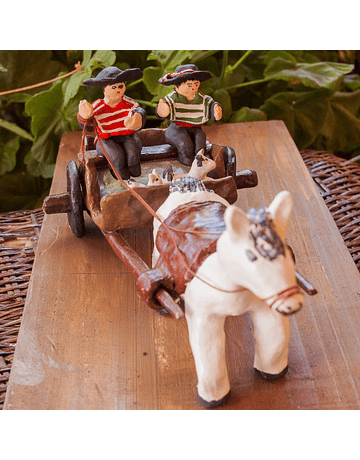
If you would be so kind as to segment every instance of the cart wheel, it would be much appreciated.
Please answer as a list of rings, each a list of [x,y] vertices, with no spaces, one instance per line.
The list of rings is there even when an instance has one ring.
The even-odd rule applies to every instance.
[[[67,166],[67,190],[70,197],[70,205],[71,211],[67,213],[69,225],[74,235],[78,238],[84,237],[85,231],[85,225],[83,213],[83,200],[80,183],[80,177],[78,168],[75,161],[70,161]]]

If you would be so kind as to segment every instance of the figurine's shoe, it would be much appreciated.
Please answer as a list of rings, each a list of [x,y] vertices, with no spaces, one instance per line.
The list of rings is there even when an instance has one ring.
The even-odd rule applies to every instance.
[[[265,380],[276,380],[283,377],[287,372],[288,370],[288,366],[286,366],[286,368],[281,372],[277,374],[271,374],[263,372],[255,368],[254,369],[255,373]]]
[[[231,390],[229,390],[229,391],[224,397],[219,400],[207,401],[202,398],[199,394],[197,395],[199,403],[203,406],[207,408],[212,409],[218,407],[223,404],[229,399],[231,392]]]
[[[187,157],[184,153],[180,152],[178,152],[178,158],[181,164],[188,166],[191,166],[194,159],[194,155],[191,155],[191,158]]]
[[[123,169],[119,171],[120,177],[124,180],[126,180],[130,179],[131,175],[128,169]],[[113,177],[117,180],[118,180],[118,178],[111,167],[110,168],[110,172]]]
[[[129,167],[129,170],[132,177],[137,177],[141,176],[141,167],[139,163],[138,165],[136,165]]]

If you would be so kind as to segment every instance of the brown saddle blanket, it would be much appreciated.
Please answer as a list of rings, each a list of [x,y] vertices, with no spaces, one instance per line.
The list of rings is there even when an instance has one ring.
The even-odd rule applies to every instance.
[[[187,230],[201,232],[197,234],[178,232],[170,230],[175,239],[177,248],[172,240],[169,236],[168,230],[162,225],[160,226],[155,243],[160,254],[156,267],[161,270],[165,277],[174,280],[176,293],[181,294],[185,291],[186,285],[193,278],[193,274],[188,270],[187,265],[194,273],[209,255],[216,251],[216,244],[218,239],[225,229],[224,216],[226,207],[223,203],[208,201],[201,202],[193,202],[182,205],[172,211],[164,223],[168,226],[181,230]],[[183,259],[185,259],[187,266],[184,263]]]

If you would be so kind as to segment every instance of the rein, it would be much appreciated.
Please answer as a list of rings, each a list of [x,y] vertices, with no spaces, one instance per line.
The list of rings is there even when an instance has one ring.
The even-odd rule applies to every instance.
[[[111,160],[106,152],[100,137],[96,140],[99,142],[102,151],[117,178],[130,192],[150,213],[153,217],[157,219],[166,230],[187,271],[193,276],[210,287],[224,293],[239,293],[249,290],[246,288],[241,288],[234,290],[228,290],[217,287],[198,276],[188,265],[176,242],[175,238],[171,232],[186,233],[208,235],[221,235],[221,233],[215,233],[186,230],[181,230],[167,225],[143,198],[122,179],[119,173],[115,168]],[[270,306],[270,309],[278,299],[287,299],[301,292],[301,291],[297,286],[293,286],[285,290],[268,298],[259,300],[265,301],[270,299],[275,296],[277,296]],[[83,129],[81,144],[82,162],[85,163],[84,153],[85,151],[85,133],[89,122],[85,122]],[[95,118],[93,119],[95,126],[97,126]]]

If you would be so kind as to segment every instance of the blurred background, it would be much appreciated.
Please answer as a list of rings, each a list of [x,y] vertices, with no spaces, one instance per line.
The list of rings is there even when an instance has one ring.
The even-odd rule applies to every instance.
[[[158,79],[181,64],[194,63],[202,70],[211,71],[213,78],[201,84],[201,91],[210,95],[223,106],[223,118],[220,123],[235,123],[271,120],[283,120],[299,150],[310,149],[328,152],[349,159],[360,154],[360,51],[324,50],[320,51],[202,50],[99,50],[95,51],[85,50],[10,50],[0,52],[0,213],[41,207],[44,197],[48,195],[61,137],[69,131],[80,130],[76,117],[79,101],[85,99],[92,101],[102,96],[102,88],[83,86],[82,81],[94,76],[105,67],[114,65],[122,69],[136,67],[143,69],[143,78],[135,82],[128,82],[126,94],[136,100],[147,112],[147,127],[166,127],[167,120],[161,125],[155,116],[155,108],[159,99],[169,92],[169,88],[159,84]],[[9,92],[53,79],[73,71],[78,61],[83,66],[81,71],[43,86],[14,92]]]

